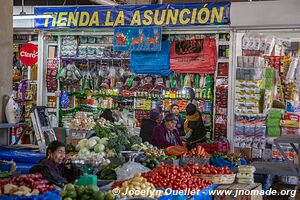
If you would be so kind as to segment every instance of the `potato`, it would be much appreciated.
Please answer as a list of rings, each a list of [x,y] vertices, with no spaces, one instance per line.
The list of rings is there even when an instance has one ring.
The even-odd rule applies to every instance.
[[[136,186],[140,186],[141,185],[140,182],[136,182],[134,181],[133,180],[132,185]]]
[[[33,195],[39,195],[39,190],[35,189],[30,193]]]
[[[12,195],[19,196],[23,196],[24,194],[24,192],[22,191],[19,191],[12,193]]]
[[[127,187],[128,185],[128,181],[126,181],[122,183],[122,187]]]
[[[141,190],[141,187],[139,186],[135,186],[135,190]]]
[[[141,177],[135,177],[131,180],[134,182],[142,182],[143,180],[143,178]]]
[[[143,183],[142,185],[141,183],[141,188],[144,189],[148,188],[147,187],[147,185]]]
[[[21,188],[20,186],[18,190],[21,191],[23,191],[25,193],[30,193],[31,191],[31,189],[25,186],[21,186]]]
[[[10,184],[6,184],[4,187],[4,194],[11,194],[17,191],[18,191],[18,187],[16,185]]]

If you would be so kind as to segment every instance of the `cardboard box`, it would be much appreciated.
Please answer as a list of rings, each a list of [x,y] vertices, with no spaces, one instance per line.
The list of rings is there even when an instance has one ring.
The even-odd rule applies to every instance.
[[[215,200],[262,200],[263,198],[263,196],[261,194],[262,189],[262,185],[258,183],[253,183],[255,184],[237,184],[225,185],[221,185],[216,188],[216,190],[223,190],[232,191],[231,194],[232,195],[225,195],[225,191],[222,195],[215,194],[214,197]],[[238,194],[242,194],[246,191],[250,193],[249,195],[246,195],[247,193],[243,195],[238,195]],[[236,191],[237,192],[239,193],[236,194]]]
[[[249,160],[253,159],[252,158],[252,148],[242,148],[236,147],[234,148],[234,152],[236,155],[240,155],[240,156],[245,158]]]

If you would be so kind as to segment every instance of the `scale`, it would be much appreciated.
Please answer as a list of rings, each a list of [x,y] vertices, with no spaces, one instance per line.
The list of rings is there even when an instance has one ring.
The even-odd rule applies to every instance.
[[[96,170],[99,168],[100,164],[100,162],[93,160],[73,160],[72,163],[77,167],[81,169],[84,173],[84,175],[80,176],[75,182],[76,185],[82,186],[93,185],[97,185],[97,176],[92,174],[96,174]]]
[[[32,109],[31,114],[32,123],[33,125],[35,134],[39,148],[40,151],[42,152],[46,152],[46,149],[49,143],[56,140],[56,136],[54,131],[51,125],[49,115],[47,109],[47,107],[43,106],[37,106]]]

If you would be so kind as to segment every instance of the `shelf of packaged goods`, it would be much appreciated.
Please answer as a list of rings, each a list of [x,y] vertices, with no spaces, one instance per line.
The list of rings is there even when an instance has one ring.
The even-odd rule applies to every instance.
[[[50,46],[58,46],[58,43],[56,42],[48,42],[47,45]]]
[[[218,63],[228,63],[229,62],[229,58],[218,58]]]
[[[230,41],[220,41],[219,39],[218,43],[219,47],[221,45],[230,45]]]
[[[47,108],[48,112],[51,113],[56,113],[57,109],[55,108]]]
[[[124,60],[130,60],[130,58],[97,58],[81,57],[66,57],[62,56],[61,59],[65,60],[69,60],[67,59],[72,60],[96,60],[94,61],[101,60],[121,60],[119,61]]]
[[[47,96],[54,97],[56,96],[56,94],[52,92],[48,92],[47,95]]]
[[[94,47],[113,47],[113,44],[94,44],[86,43],[82,43],[80,44],[79,45],[79,46],[83,46]]]

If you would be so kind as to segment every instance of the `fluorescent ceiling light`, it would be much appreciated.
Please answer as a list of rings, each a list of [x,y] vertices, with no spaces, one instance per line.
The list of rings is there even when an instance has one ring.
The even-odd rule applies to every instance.
[[[31,14],[22,14],[18,15],[14,15],[13,18],[14,19],[40,19],[44,18],[42,19],[49,18],[54,18],[55,16],[56,15],[44,14],[39,15]]]
[[[117,3],[112,0],[90,0],[90,1],[95,3],[98,4],[105,5],[114,6],[119,5]]]

